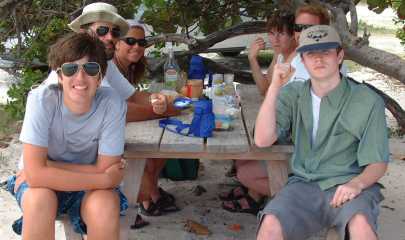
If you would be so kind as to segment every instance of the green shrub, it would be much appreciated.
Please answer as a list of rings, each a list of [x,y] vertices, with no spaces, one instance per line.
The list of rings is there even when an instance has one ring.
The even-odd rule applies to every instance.
[[[23,119],[25,111],[25,107],[28,93],[31,89],[39,84],[46,77],[46,73],[39,70],[23,69],[22,73],[22,77],[20,82],[16,84],[12,84],[7,93],[11,100],[8,100],[6,107],[5,105],[5,110],[12,118],[17,119]]]

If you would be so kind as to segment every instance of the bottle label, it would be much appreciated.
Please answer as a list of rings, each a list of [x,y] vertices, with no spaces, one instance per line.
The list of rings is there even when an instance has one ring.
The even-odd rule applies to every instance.
[[[174,69],[167,69],[165,73],[165,85],[167,89],[175,89],[176,87],[176,83],[178,78],[178,74],[176,70]]]

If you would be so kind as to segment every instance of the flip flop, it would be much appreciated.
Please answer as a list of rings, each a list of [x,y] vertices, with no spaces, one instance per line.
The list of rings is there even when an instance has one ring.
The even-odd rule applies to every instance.
[[[223,202],[222,204],[222,208],[226,210],[231,212],[248,213],[255,215],[261,210],[262,206],[263,199],[262,199],[258,201],[255,200],[247,194],[245,196],[238,200],[234,200],[228,201],[226,202],[232,203],[232,207],[230,207]],[[240,203],[240,201],[245,198],[249,206],[248,208],[243,208]]]
[[[150,224],[150,223],[144,220],[141,216],[142,215],[137,214],[136,218],[135,219],[134,224],[129,227],[132,229],[139,229],[144,227]]]
[[[220,194],[218,196],[220,200],[225,201],[237,200],[247,195],[248,193],[248,189],[245,187],[241,185],[231,189],[229,192]],[[240,194],[236,194],[236,191],[240,192],[238,193]]]

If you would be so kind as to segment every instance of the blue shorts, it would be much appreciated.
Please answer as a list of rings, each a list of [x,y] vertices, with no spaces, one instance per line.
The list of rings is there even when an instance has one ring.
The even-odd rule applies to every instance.
[[[55,191],[58,201],[57,217],[64,214],[68,215],[71,223],[75,231],[80,234],[87,234],[86,226],[81,217],[80,211],[81,205],[82,200],[85,195],[86,191],[76,191],[72,192],[62,191]],[[16,199],[19,206],[21,207],[21,203],[23,195],[29,187],[27,183],[23,182],[19,187],[15,193],[14,189],[16,178],[16,176],[10,176],[7,182],[7,189]],[[120,203],[120,214],[123,215],[125,211],[128,207],[128,203],[127,199],[123,193],[121,192],[119,188],[114,189],[119,193]],[[21,235],[22,231],[23,217],[15,221],[12,226],[14,232]]]

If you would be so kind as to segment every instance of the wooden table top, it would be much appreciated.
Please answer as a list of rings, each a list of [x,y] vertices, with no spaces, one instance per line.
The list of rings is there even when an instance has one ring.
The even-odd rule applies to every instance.
[[[124,157],[128,159],[149,158],[202,158],[216,160],[241,159],[248,160],[287,160],[292,152],[292,146],[273,146],[269,148],[258,148],[254,145],[253,134],[254,124],[262,99],[255,85],[241,85],[240,89],[241,103],[241,111],[238,116],[234,121],[232,130],[228,131],[214,131],[211,138],[201,138],[184,136],[171,132],[159,127],[158,120],[153,120],[128,123],[126,127],[126,144]],[[188,112],[176,117],[184,122],[190,123],[193,115]]]

